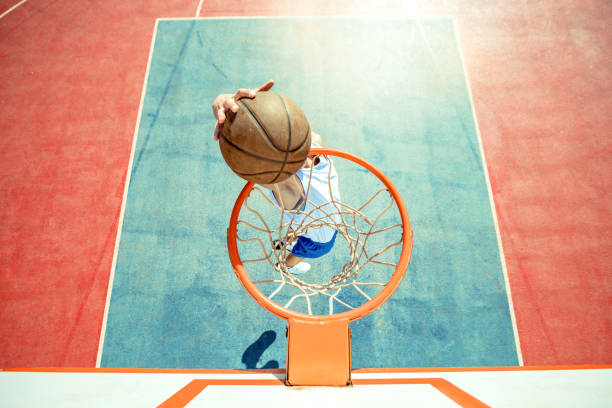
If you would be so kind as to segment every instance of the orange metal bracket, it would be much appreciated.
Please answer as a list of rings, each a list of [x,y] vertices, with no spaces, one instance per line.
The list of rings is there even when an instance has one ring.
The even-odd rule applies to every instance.
[[[351,384],[351,357],[349,319],[329,321],[313,321],[294,319],[289,319],[287,358],[287,373],[285,381],[286,385],[314,385],[345,386]]]

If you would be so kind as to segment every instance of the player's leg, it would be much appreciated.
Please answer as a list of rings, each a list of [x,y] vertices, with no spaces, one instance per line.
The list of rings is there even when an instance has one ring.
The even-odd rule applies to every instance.
[[[292,274],[300,274],[310,271],[311,265],[306,262],[301,262],[304,258],[296,256],[290,253],[287,257],[285,262],[289,270]]]
[[[302,261],[305,258],[296,256],[291,253],[287,256],[286,260],[286,264],[289,268],[293,267]]]

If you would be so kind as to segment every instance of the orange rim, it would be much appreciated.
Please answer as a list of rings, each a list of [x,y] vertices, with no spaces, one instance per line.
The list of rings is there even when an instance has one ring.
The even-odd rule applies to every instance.
[[[370,300],[357,308],[341,313],[329,315],[311,315],[292,311],[277,304],[264,295],[253,283],[244,267],[239,254],[237,242],[237,228],[238,218],[243,204],[254,187],[253,182],[247,182],[237,199],[233,208],[227,233],[227,239],[229,256],[236,275],[247,292],[256,300],[258,304],[277,316],[286,320],[291,318],[312,321],[329,321],[341,319],[352,321],[362,318],[383,304],[393,293],[397,288],[406,272],[411,256],[413,237],[408,214],[403,199],[393,184],[385,174],[367,161],[352,154],[333,149],[321,148],[312,148],[309,155],[326,155],[338,157],[353,161],[372,172],[387,188],[394,200],[399,211],[403,226],[402,239],[402,251],[394,273],[380,292]]]

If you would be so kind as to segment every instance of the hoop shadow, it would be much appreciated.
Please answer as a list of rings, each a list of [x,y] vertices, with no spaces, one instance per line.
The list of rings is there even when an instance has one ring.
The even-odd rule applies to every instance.
[[[271,360],[265,363],[264,367],[257,367],[260,359],[263,354],[276,339],[276,332],[272,330],[268,330],[261,334],[258,340],[251,344],[245,351],[242,356],[242,361],[246,366],[247,369],[255,369],[259,368],[266,369],[272,369],[279,368],[279,363],[275,360]]]

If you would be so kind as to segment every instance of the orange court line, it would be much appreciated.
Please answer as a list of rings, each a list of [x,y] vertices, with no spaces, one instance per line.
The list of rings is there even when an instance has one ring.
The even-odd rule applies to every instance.
[[[440,378],[434,378],[431,384],[442,393],[459,405],[466,408],[491,408],[484,403],[447,380]]]
[[[418,368],[367,368],[353,369],[351,373],[408,373],[431,372],[484,372],[507,371],[539,371],[574,370],[608,369],[612,369],[612,365],[606,364],[596,365],[598,364],[591,364],[589,365],[569,365],[515,366],[485,367],[440,367]]]
[[[158,368],[105,368],[83,367],[26,367],[24,368],[10,368],[0,369],[0,371],[11,372],[47,372],[52,373],[56,372],[77,373],[134,373],[171,374],[286,374],[286,369],[180,369]],[[433,372],[477,372],[500,371],[535,371],[558,370],[579,370],[602,369],[612,369],[612,365],[608,364],[592,365],[563,365],[487,367],[448,367],[402,368],[361,368],[352,370],[352,374],[377,373],[410,373]]]
[[[369,385],[392,384],[402,385],[403,384],[424,384],[432,386],[449,398],[462,407],[471,408],[485,408],[490,406],[485,404],[470,394],[464,391],[450,382],[442,378],[412,378],[408,379],[354,379],[352,384],[359,385]]]
[[[146,374],[268,374],[284,374],[286,369],[181,369],[159,368],[106,368],[84,367],[35,367],[31,368],[10,368],[0,369],[0,371],[11,372],[36,372],[59,373],[123,373]]]
[[[357,379],[353,380],[353,384],[357,385],[396,384],[426,384],[435,387],[436,389],[462,407],[477,408],[484,408],[489,406],[461,389],[454,384],[442,378],[375,378],[370,379]]]
[[[200,393],[205,389],[208,384],[200,380],[193,380],[157,407],[158,408],[163,408],[184,407],[190,402]]]
[[[42,368],[14,368],[2,370],[8,372],[70,373],[122,373],[145,374],[206,374],[210,375],[221,374],[285,374],[285,369],[162,369],[140,368],[84,368],[44,367]],[[558,365],[556,366],[522,366],[500,367],[457,367],[445,368],[441,367],[429,368],[382,368],[360,369],[352,370],[353,374],[375,374],[439,372],[488,372],[513,371],[580,370],[605,369],[612,369],[612,365]],[[416,384],[424,384],[431,385],[460,406],[479,408],[488,407],[483,402],[443,378],[353,378],[353,385],[395,384],[399,385]],[[225,385],[264,386],[274,385],[279,386],[284,384],[282,378],[276,379],[194,379],[158,406],[164,408],[184,407],[205,389],[209,385],[221,386]]]
[[[279,385],[283,385],[283,381],[279,380],[213,380],[200,379],[196,380],[193,380],[157,407],[158,408],[183,408],[205,389],[209,385]]]
[[[408,379],[354,379],[353,385],[381,385],[385,384],[400,385],[408,385],[412,384],[427,385],[431,385],[460,406],[466,408],[488,408],[490,407],[468,393],[462,390],[447,380],[440,378],[412,378]],[[283,385],[283,382],[279,380],[213,380],[200,379],[193,380],[180,390],[157,407],[160,408],[183,408],[205,389],[208,385],[234,385],[257,386]]]

